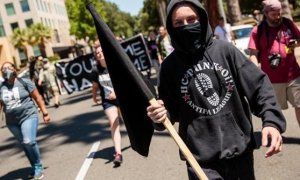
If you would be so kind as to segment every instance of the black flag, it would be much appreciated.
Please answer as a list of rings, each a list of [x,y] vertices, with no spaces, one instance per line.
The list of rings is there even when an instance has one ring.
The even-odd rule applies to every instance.
[[[105,58],[107,66],[117,98],[121,112],[129,137],[132,149],[144,156],[148,156],[150,143],[154,130],[151,119],[147,115],[146,107],[149,106],[149,100],[155,98],[155,89],[153,85],[143,77],[139,71],[137,70],[120,44],[116,39],[113,33],[100,17],[92,4],[88,4],[87,8],[90,12],[92,14],[97,32]]]

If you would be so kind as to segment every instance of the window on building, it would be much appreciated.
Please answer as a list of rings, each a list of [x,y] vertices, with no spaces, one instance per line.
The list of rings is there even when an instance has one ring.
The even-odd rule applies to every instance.
[[[45,9],[43,1],[40,1],[42,11],[45,12]]]
[[[33,48],[34,56],[37,56],[35,57],[42,55],[41,52],[41,51],[38,45],[36,45],[31,48]]]
[[[49,13],[52,13],[52,8],[50,4],[51,3],[48,3],[48,7]]]
[[[9,4],[5,4],[6,11],[8,16],[16,15],[15,14],[15,10],[13,4],[14,3],[7,3]]]
[[[54,35],[57,43],[60,43],[60,39],[59,34],[57,29],[54,29]]]
[[[0,16],[0,37],[2,37],[6,36],[3,24],[2,18]]]
[[[33,24],[33,19],[26,19],[25,22],[26,26],[29,27]]]
[[[3,25],[0,25],[0,37],[2,37],[6,36],[5,32],[4,27]]]
[[[20,4],[21,6],[22,12],[26,12],[30,11],[30,8],[27,0],[20,0]]]
[[[36,0],[37,9],[40,10],[41,10],[40,3],[40,1],[38,0]]]
[[[19,28],[18,22],[13,23],[9,24],[11,25],[12,31],[13,31],[18,28]]]
[[[45,10],[45,12],[48,12],[48,9],[47,4],[44,0],[43,2]]]
[[[20,49],[19,47],[18,51],[20,60],[23,61],[27,59],[24,49]]]

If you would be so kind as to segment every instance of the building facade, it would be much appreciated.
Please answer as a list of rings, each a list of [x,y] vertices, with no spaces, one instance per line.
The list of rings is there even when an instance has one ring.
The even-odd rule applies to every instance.
[[[66,9],[64,0],[1,0],[0,3],[0,65],[4,61],[10,61],[14,63],[18,66],[23,63],[26,62],[27,58],[23,50],[14,48],[11,41],[11,37],[15,29],[18,28],[22,29],[30,26],[36,23],[41,23],[44,25],[49,26],[52,30],[52,37],[45,45],[46,56],[49,57],[53,55],[53,49],[61,47],[71,46],[71,39],[69,31],[70,25]],[[32,55],[37,56],[41,55],[41,50],[38,46],[34,46],[29,48],[28,56]]]

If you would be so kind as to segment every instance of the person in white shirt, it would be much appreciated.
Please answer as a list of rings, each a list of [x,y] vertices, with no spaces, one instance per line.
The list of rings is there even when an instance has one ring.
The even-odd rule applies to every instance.
[[[228,42],[232,42],[231,28],[230,24],[226,23],[225,25],[224,17],[220,17],[219,20],[219,24],[215,29],[214,34],[217,40],[218,39],[223,40]]]

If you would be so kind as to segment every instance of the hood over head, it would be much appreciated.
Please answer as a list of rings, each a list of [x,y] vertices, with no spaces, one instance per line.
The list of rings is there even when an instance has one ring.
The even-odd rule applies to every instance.
[[[174,46],[175,51],[185,54],[189,54],[191,53],[188,48],[187,50],[185,47],[184,48],[180,42],[179,44],[179,39],[174,31],[174,28],[172,24],[172,14],[174,10],[178,5],[183,4],[192,4],[195,8],[200,17],[201,33],[200,41],[201,43],[201,48],[198,50],[203,52],[210,42],[211,42],[213,35],[211,28],[209,24],[207,12],[206,11],[202,5],[198,0],[171,0],[167,8],[167,17],[166,26],[172,42],[173,48]]]

